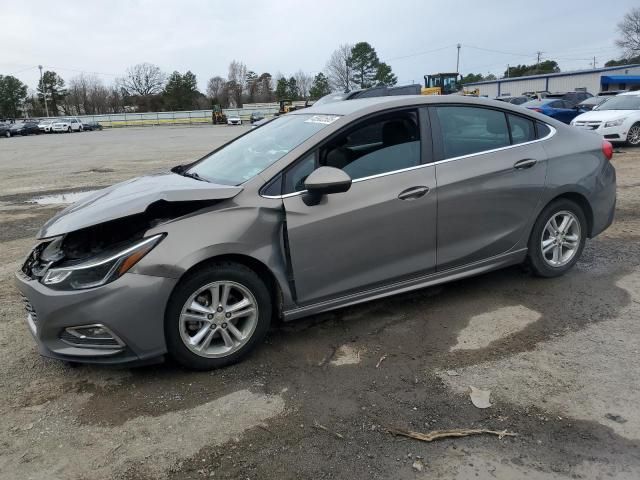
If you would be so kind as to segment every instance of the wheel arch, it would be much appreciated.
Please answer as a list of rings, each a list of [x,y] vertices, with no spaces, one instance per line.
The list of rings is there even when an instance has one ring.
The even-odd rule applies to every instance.
[[[265,284],[272,298],[273,315],[272,319],[277,320],[282,318],[283,306],[283,291],[275,275],[267,265],[254,257],[243,254],[229,253],[227,254],[221,254],[206,258],[194,264],[185,270],[174,287],[171,295],[185,278],[197,271],[210,268],[216,263],[227,262],[233,263],[244,266],[256,273]]]
[[[541,212],[551,203],[559,199],[567,199],[572,201],[579,205],[583,212],[587,221],[587,238],[591,238],[594,224],[594,214],[590,203],[586,196],[580,193],[573,191],[567,191],[559,194],[552,198],[544,205],[540,211]]]

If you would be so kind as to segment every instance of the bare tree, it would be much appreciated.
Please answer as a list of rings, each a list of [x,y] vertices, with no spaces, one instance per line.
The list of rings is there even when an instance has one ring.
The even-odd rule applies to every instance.
[[[334,89],[346,92],[351,90],[353,86],[352,84],[351,53],[353,46],[349,44],[341,44],[332,54],[326,66],[327,75],[329,78],[331,86]]]
[[[210,78],[207,85],[207,95],[212,99],[220,99],[225,86],[226,80],[219,76],[215,76]]]
[[[72,78],[69,82],[67,92],[63,106],[65,113],[74,115],[93,114],[101,114],[110,112],[109,104],[110,90],[105,87],[100,79],[93,75],[82,74]]]
[[[119,85],[125,90],[128,95],[132,95],[146,96],[160,93],[162,90],[166,81],[166,74],[163,73],[158,66],[148,63],[141,63],[128,68],[125,77],[119,79]]]
[[[618,25],[618,30],[621,36],[616,42],[617,46],[623,49],[627,57],[631,57],[640,53],[640,8],[637,7],[632,9],[624,16],[622,21]]]
[[[309,90],[312,84],[313,79],[310,75],[300,70],[294,74],[294,78],[295,78],[299,94],[305,100],[309,98]]]
[[[230,97],[232,97],[236,107],[242,107],[242,94],[245,89],[247,69],[245,64],[239,61],[234,60],[229,64],[228,80],[227,84]]]

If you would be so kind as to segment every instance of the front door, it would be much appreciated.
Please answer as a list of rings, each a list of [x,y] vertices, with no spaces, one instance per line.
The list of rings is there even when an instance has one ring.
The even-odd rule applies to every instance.
[[[365,290],[375,286],[435,271],[436,213],[435,168],[424,155],[417,110],[407,110],[384,115],[371,119],[336,137],[291,168],[285,175],[285,191],[286,229],[297,302],[302,305]],[[294,194],[303,188],[304,179],[316,166],[330,166],[342,169],[351,176],[353,183],[348,192],[324,196],[318,205],[308,206],[304,201],[304,193]]]

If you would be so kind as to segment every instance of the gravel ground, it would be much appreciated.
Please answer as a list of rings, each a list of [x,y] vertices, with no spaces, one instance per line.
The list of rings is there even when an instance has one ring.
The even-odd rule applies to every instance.
[[[61,207],[57,205],[40,206],[27,202],[37,196],[87,190],[197,158],[247,127],[163,127],[2,139],[0,144],[0,479],[174,479],[235,478],[264,479],[386,478],[501,479],[640,478],[640,324],[640,150],[622,148],[613,159],[618,172],[619,198],[616,223],[602,235],[588,243],[579,265],[563,278],[540,281],[516,267],[275,327],[262,347],[242,364],[210,373],[188,372],[170,363],[136,369],[75,367],[38,356],[12,278],[40,225]],[[515,437],[476,436],[425,443],[388,434],[387,426],[419,431],[454,428],[481,428],[518,433]],[[469,401],[469,386],[491,391],[491,407],[479,410]]]

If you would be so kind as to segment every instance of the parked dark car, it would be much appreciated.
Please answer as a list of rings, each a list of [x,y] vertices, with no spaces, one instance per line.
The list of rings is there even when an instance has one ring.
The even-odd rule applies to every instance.
[[[39,126],[39,122],[36,120],[30,120],[18,121],[11,125],[11,135],[24,135],[37,134],[41,133]]]
[[[250,116],[250,123],[253,124],[265,118],[264,114],[261,112],[252,112]]]
[[[421,94],[421,85],[416,84],[393,87],[381,86],[355,90],[345,93],[335,92],[324,96],[317,100],[313,105],[320,105],[339,101],[359,99],[360,98],[367,98],[388,96],[419,95]]]
[[[103,128],[101,124],[97,122],[93,121],[82,121],[83,130],[86,131],[102,130]]]
[[[496,100],[497,100],[516,105],[520,105],[531,100],[531,98],[523,95],[521,96],[507,96],[497,97]]]
[[[590,93],[581,91],[571,91],[569,92],[551,93],[547,94],[545,98],[550,99],[559,99],[564,101],[572,107],[577,105],[581,102],[594,96]]]
[[[92,193],[49,220],[36,235],[40,240],[16,274],[17,287],[24,297],[27,323],[42,354],[63,360],[111,364],[152,360],[168,353],[188,368],[209,369],[235,363],[261,344],[272,320],[291,320],[527,262],[534,275],[557,278],[577,264],[586,242],[606,229],[612,222],[617,195],[612,145],[598,136],[515,105],[472,97],[431,95],[382,97],[330,103],[288,113],[238,137],[200,159],[164,172],[129,180]],[[568,288],[557,279],[552,288]]]
[[[0,136],[3,137],[11,137],[12,133],[11,132],[11,125],[6,123],[0,123]]]
[[[522,104],[521,106],[543,114],[567,124],[569,124],[575,117],[583,112],[568,102],[564,100],[556,98],[550,98],[548,97],[541,100],[532,100]]]

